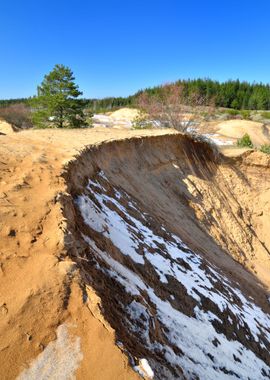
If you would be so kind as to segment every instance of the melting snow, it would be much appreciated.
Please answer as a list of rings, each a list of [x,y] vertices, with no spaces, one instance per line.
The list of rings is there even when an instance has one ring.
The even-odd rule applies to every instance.
[[[154,373],[151,368],[147,360],[145,359],[140,359],[139,364],[140,365],[133,368],[142,376],[145,377],[145,376],[149,379],[153,379],[154,377]]]
[[[222,137],[218,134],[204,134],[201,136],[203,136],[209,139],[217,145],[224,146],[229,146],[234,144],[235,143],[231,140],[225,140],[220,138]]]
[[[239,341],[237,334],[229,338],[215,329],[213,322],[222,324],[225,318],[235,331],[244,330],[248,342],[255,341],[262,351],[270,348],[270,316],[243,295],[240,289],[232,285],[226,277],[218,273],[217,268],[202,260],[200,256],[193,252],[176,236],[165,231],[164,227],[160,227],[160,235],[151,229],[147,216],[142,214],[136,205],[126,193],[114,189],[114,196],[107,192],[98,181],[90,180],[85,194],[78,197],[76,201],[86,224],[94,230],[109,238],[124,256],[128,256],[135,264],[143,265],[148,261],[159,277],[161,286],[167,283],[172,278],[184,287],[195,304],[192,318],[173,306],[177,293],[165,300],[160,298],[157,291],[147,283],[147,279],[117,261],[106,252],[99,249],[93,239],[84,234],[84,239],[92,249],[97,259],[106,263],[110,269],[100,266],[100,270],[120,283],[130,295],[143,297],[142,303],[134,300],[128,305],[124,305],[130,331],[139,336],[146,347],[162,356],[174,367],[181,367],[188,379],[197,376],[201,379],[261,379],[270,378],[270,369],[267,364]],[[168,342],[162,343],[149,338],[153,318],[157,318],[162,327],[162,333]],[[140,219],[129,214],[128,210],[121,202],[122,197],[128,200],[128,205],[140,215]],[[219,312],[208,309],[205,299],[209,300]],[[100,176],[101,184],[107,181],[103,172]],[[151,365],[155,372],[155,361],[151,358]],[[179,349],[182,354],[176,354],[175,347]],[[141,294],[147,294],[147,298]]]

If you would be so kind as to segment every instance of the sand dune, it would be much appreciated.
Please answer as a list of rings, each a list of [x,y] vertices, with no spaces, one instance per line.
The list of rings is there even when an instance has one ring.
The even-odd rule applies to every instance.
[[[215,132],[219,135],[221,139],[231,140],[235,142],[245,134],[248,133],[254,145],[254,146],[258,147],[263,144],[270,144],[270,127],[261,123],[247,120],[229,120],[227,121],[210,123],[210,127],[214,128]]]

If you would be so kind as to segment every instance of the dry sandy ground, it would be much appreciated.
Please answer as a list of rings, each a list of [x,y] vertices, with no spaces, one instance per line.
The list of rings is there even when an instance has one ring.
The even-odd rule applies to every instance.
[[[20,375],[20,379],[45,378],[50,370],[43,364],[46,359],[52,368],[55,364],[49,350],[57,352],[59,372],[55,379],[60,380],[75,374],[77,379],[88,379],[91,373],[91,380],[135,379],[139,378],[130,366],[126,355],[115,343],[114,331],[103,317],[99,299],[92,288],[83,286],[83,281],[77,267],[68,256],[69,246],[76,244],[68,232],[68,214],[63,215],[63,205],[71,201],[70,190],[63,175],[64,167],[90,146],[94,155],[101,143],[117,140],[125,140],[124,150],[118,150],[117,145],[104,153],[103,166],[111,167],[117,181],[117,172],[127,191],[132,190],[131,184],[133,180],[143,203],[157,214],[164,217],[174,230],[196,249],[201,248],[214,262],[223,263],[224,270],[233,271],[233,260],[227,262],[225,252],[243,264],[266,285],[270,288],[270,262],[269,257],[270,239],[268,234],[270,189],[269,172],[269,158],[259,153],[248,153],[242,158],[225,160],[220,167],[213,166],[214,172],[203,178],[197,170],[204,171],[203,164],[193,151],[191,159],[183,146],[173,144],[174,130],[154,130],[132,131],[102,128],[87,130],[51,130],[29,131],[0,136],[0,260],[0,378],[7,380],[14,379]],[[165,162],[171,153],[161,159],[158,153],[168,143],[176,149],[183,149],[183,159],[190,168],[190,174],[183,176],[179,170],[181,180],[173,181],[172,162],[169,173]],[[148,140],[149,158],[144,149],[144,139],[139,140],[138,145],[143,151],[141,165],[148,169],[136,171],[133,163],[129,165],[129,137],[164,136],[160,139]],[[87,171],[90,162],[85,161],[76,174],[76,181],[84,181],[83,170]],[[155,195],[160,180],[168,188],[167,197]],[[173,198],[177,188],[190,196],[182,205],[182,195],[177,198]],[[244,270],[238,276],[248,277],[252,288],[253,281]],[[42,368],[44,377],[36,374]],[[41,362],[32,362],[37,356]],[[27,372],[29,365],[32,373]],[[124,167],[128,172],[126,177]],[[194,210],[188,215],[190,209]]]
[[[224,141],[228,140],[236,143],[238,139],[242,138],[244,134],[248,133],[255,147],[259,147],[261,145],[270,143],[270,127],[265,125],[262,123],[246,120],[229,120],[220,122],[216,121],[210,122],[202,125],[200,129],[204,133],[208,133],[210,132],[216,134],[218,138]]]
[[[139,111],[136,109],[127,108],[123,108],[121,109],[120,109],[111,113],[110,114],[111,117],[117,119],[126,119],[132,121],[137,117],[139,116]]]
[[[122,129],[124,128],[131,129],[133,121],[138,117],[140,113],[137,109],[125,108],[123,108],[113,112],[109,112],[106,114],[100,114],[94,115],[93,121],[94,123],[94,127],[105,127]]]
[[[2,120],[0,120],[0,135],[6,135],[12,133],[13,133],[13,129],[12,129],[11,125],[6,122]]]
[[[65,236],[66,222],[62,214],[62,206],[58,201],[67,188],[61,175],[64,165],[75,157],[88,145],[135,136],[154,134],[147,131],[94,130],[96,129],[79,131],[73,130],[51,130],[29,131],[0,136],[0,247],[0,363],[0,379],[14,379],[30,364],[31,360],[41,353],[50,341],[56,339],[56,328],[63,323],[69,326],[73,336],[81,337],[81,349],[83,359],[76,373],[77,379],[88,379],[91,372],[91,379],[134,379],[139,377],[129,366],[127,358],[115,344],[114,332],[103,319],[99,311],[98,298],[92,289],[87,289],[89,301],[83,302],[83,294],[80,287],[80,280],[72,261],[66,257],[66,246],[69,238]],[[68,364],[62,359],[62,370]],[[63,352],[59,352],[59,359],[65,356]],[[156,131],[155,134],[164,134],[164,131]]]
[[[199,131],[221,145],[231,145],[236,144],[237,140],[247,133],[250,137],[255,147],[260,147],[261,145],[270,143],[270,127],[262,123],[248,120],[234,120],[204,122],[197,127]],[[125,128],[129,129],[132,128],[132,122],[139,116],[139,112],[137,109],[123,108],[116,111],[108,113],[105,115],[95,115],[95,126],[111,127],[118,128]],[[187,121],[192,115],[187,114],[183,116]]]

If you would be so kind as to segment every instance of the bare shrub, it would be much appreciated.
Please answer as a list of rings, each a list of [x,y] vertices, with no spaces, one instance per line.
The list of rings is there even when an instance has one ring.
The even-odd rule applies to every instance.
[[[0,107],[0,118],[4,119],[7,122],[11,124],[14,130],[27,129],[33,127],[31,120],[31,115],[29,107],[22,103],[18,103],[20,104],[13,104],[9,106],[4,107]]]
[[[149,119],[159,123],[161,127],[170,127],[182,132],[186,132],[194,126],[199,119],[199,115],[202,111],[201,107],[206,103],[204,97],[197,93],[194,93],[188,96],[184,92],[182,86],[178,84],[167,84],[162,86],[159,92],[152,94],[144,91],[138,98],[137,105],[141,110],[147,114]]]

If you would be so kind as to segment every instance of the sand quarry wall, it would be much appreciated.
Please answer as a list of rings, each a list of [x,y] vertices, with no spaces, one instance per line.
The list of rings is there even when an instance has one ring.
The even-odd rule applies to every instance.
[[[10,165],[18,165],[5,176],[6,195],[3,199],[8,206],[5,216],[8,229],[3,241],[13,245],[1,247],[3,259],[1,289],[3,297],[1,328],[2,343],[1,350],[1,378],[14,379],[38,355],[47,354],[46,348],[60,335],[60,344],[66,336],[65,328],[58,330],[58,326],[67,323],[71,326],[72,334],[80,338],[83,361],[79,351],[72,369],[78,379],[84,379],[90,372],[96,380],[102,375],[102,379],[138,378],[129,366],[127,356],[115,344],[115,336],[112,327],[117,330],[117,315],[103,315],[102,302],[95,293],[95,287],[106,291],[105,283],[89,284],[84,257],[86,246],[81,236],[82,222],[74,201],[83,192],[88,181],[102,171],[112,185],[124,191],[137,201],[143,211],[154,218],[153,228],[158,230],[161,224],[180,237],[192,249],[218,267],[229,278],[238,282],[244,294],[251,295],[262,308],[269,309],[264,286],[269,289],[269,237],[267,229],[269,225],[269,157],[260,153],[250,152],[238,158],[230,159],[217,154],[205,143],[192,140],[179,134],[125,138],[121,141],[110,141],[88,146],[66,165],[61,177],[62,155],[70,159],[69,144],[66,149],[62,133],[49,133],[50,143],[45,150],[43,138],[48,142],[48,137],[43,131],[37,135],[43,140],[38,144],[32,131],[11,138],[11,147],[17,154],[7,154],[3,159],[4,170],[7,165],[6,160],[10,157]],[[28,231],[28,224],[37,231],[24,243],[22,226],[22,219],[24,229]],[[21,176],[28,181],[9,191],[8,178],[12,178],[12,187]],[[33,154],[24,156],[25,142],[33,148]],[[142,357],[132,342],[127,342],[133,354]],[[52,361],[52,367],[44,368],[45,375],[50,372],[56,361]],[[33,155],[43,155],[33,164]],[[87,140],[88,136],[80,131],[80,138]],[[22,150],[19,157],[22,161],[18,163],[18,147]],[[112,364],[106,366],[112,357]],[[104,139],[102,134],[97,141]],[[41,368],[38,361],[36,367]],[[70,362],[69,356],[65,359]]]
[[[270,175],[270,159],[261,153],[249,152],[238,158],[227,158],[217,153],[207,143],[194,141],[190,138],[179,135],[127,139],[123,141],[101,144],[83,152],[78,159],[69,164],[65,176],[68,186],[68,191],[72,194],[79,194],[83,189],[87,180],[99,170],[103,170],[111,183],[120,187],[141,203],[146,212],[150,212],[159,221],[166,224],[170,230],[177,234],[190,246],[208,257],[219,265],[226,267],[229,271],[234,270],[234,261],[228,260],[228,256],[242,264],[265,284],[270,285],[269,277],[270,263],[269,259],[270,239],[267,229],[269,225]]]
[[[164,328],[159,326],[161,316],[147,310],[144,321],[126,313],[133,301],[142,308],[148,301],[147,291],[151,286],[163,301],[152,308],[157,310],[165,299],[169,302],[172,293],[175,301],[180,295],[179,302],[173,306],[190,317],[194,308],[194,302],[174,278],[164,276],[165,267],[159,271],[160,279],[154,274],[164,257],[165,246],[175,236],[180,237],[185,244],[203,260],[203,266],[215,268],[232,284],[236,285],[246,297],[250,297],[268,313],[269,308],[267,288],[269,288],[269,239],[267,233],[269,218],[269,157],[252,151],[234,159],[222,156],[206,142],[195,141],[189,137],[178,134],[173,136],[135,138],[98,145],[81,153],[79,158],[69,164],[64,175],[68,188],[68,195],[63,201],[70,237],[68,253],[78,266],[84,283],[92,286],[100,297],[105,318],[116,331],[116,335],[132,358],[148,357],[158,379],[168,378],[182,378],[182,367],[186,376],[190,376],[189,370],[200,373],[200,363],[192,369],[187,369],[187,360],[171,366],[162,356],[163,350],[156,356],[141,337],[148,334],[155,343],[164,344]],[[140,295],[135,290],[135,298],[121,289],[125,276],[134,276],[148,284]],[[230,339],[237,331],[238,321],[234,327],[227,326],[228,317],[225,312],[220,314],[221,332]],[[161,242],[152,252],[161,254],[156,265],[151,263],[155,256],[149,256],[149,262],[145,263],[143,256],[157,241]],[[133,244],[139,244],[131,260],[120,253],[129,251]],[[217,311],[216,306],[211,307],[207,297],[201,301],[204,310]],[[247,330],[236,337],[247,348],[251,348],[249,341],[245,341]],[[147,332],[147,319],[150,312],[155,327]],[[225,295],[226,291],[223,280],[214,288]],[[170,348],[181,351],[187,347],[187,341]],[[132,334],[131,322],[137,331],[146,328],[141,336]],[[117,269],[125,270],[119,286]],[[255,352],[268,363],[268,353]],[[126,247],[124,234],[131,237]],[[127,223],[128,227],[121,232],[122,227]],[[146,243],[151,235],[152,243]],[[228,305],[233,306],[235,301],[230,301]],[[174,377],[166,372],[171,370]],[[149,234],[142,238],[146,230]],[[202,379],[207,375],[202,371]],[[169,283],[164,287],[163,280]],[[180,321],[176,318],[174,325]]]

